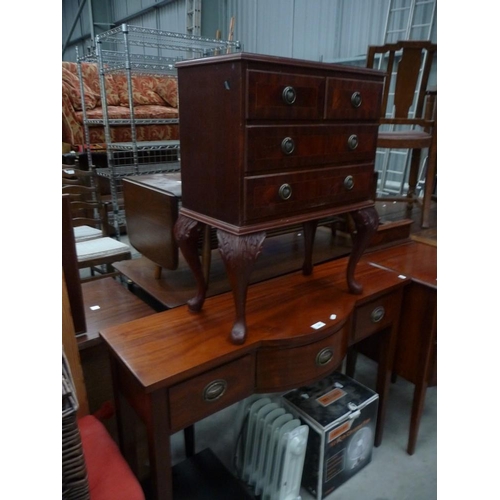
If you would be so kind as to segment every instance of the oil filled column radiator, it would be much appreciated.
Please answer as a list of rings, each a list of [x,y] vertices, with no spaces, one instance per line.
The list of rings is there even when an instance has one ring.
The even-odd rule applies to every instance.
[[[266,397],[262,397],[251,404],[247,411],[245,418],[242,438],[243,450],[241,454],[239,476],[245,482],[261,500],[301,500],[300,489],[309,429],[308,425],[302,425],[300,420],[295,418],[277,403]]]

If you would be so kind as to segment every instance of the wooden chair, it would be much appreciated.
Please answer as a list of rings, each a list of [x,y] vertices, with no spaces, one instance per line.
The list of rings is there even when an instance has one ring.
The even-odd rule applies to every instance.
[[[93,174],[94,173],[63,165],[62,172],[62,180],[63,192],[70,194],[72,203],[71,205],[73,216],[74,235],[76,242],[99,238],[104,235],[108,236],[107,230],[108,226],[107,210],[105,205],[101,200],[99,191],[94,187],[95,179]]]
[[[386,71],[386,77],[382,105],[383,115],[380,120],[381,127],[378,138],[377,148],[404,149],[410,150],[408,182],[408,190],[405,196],[380,196],[378,200],[391,201],[406,201],[410,211],[415,203],[422,204],[422,227],[428,227],[429,208],[437,161],[437,129],[436,124],[437,102],[437,91],[428,89],[430,72],[437,50],[437,45],[428,41],[401,41],[396,43],[379,46],[368,46],[367,67]],[[422,153],[424,149],[429,149],[425,181],[425,193],[422,201],[416,196],[416,190]]]
[[[131,251],[128,245],[111,237],[107,236],[107,209],[101,201],[95,173],[83,171],[74,168],[63,168],[63,180],[62,193],[69,198],[69,210],[73,228],[79,269],[89,268],[92,276],[82,278],[82,282],[105,276],[115,276],[119,274],[113,270],[112,263],[119,261],[131,259]]]

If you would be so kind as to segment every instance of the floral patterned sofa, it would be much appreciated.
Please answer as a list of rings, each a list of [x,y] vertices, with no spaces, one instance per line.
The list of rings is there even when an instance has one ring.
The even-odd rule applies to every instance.
[[[136,119],[153,119],[178,118],[178,103],[177,78],[169,76],[157,76],[134,74],[132,78],[134,114]],[[62,61],[62,142],[70,144],[75,151],[81,151],[85,141],[80,86],[77,63]],[[109,118],[130,119],[129,98],[126,74],[106,74],[106,93]],[[97,64],[82,63],[82,70],[87,118],[92,119],[102,118],[102,107]],[[136,125],[136,133],[137,141],[179,140],[178,124],[149,124],[147,125]],[[103,126],[90,126],[89,131],[91,148],[94,150],[105,149],[105,134]],[[111,126],[111,138],[113,142],[131,142],[131,125]]]

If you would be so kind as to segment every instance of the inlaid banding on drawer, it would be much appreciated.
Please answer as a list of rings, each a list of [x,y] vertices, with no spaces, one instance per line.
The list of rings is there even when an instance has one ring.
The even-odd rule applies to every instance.
[[[275,73],[262,71],[248,71],[248,86],[247,119],[322,119],[324,114],[325,77],[320,77],[292,74]]]
[[[247,355],[237,360],[209,371],[172,387],[169,391],[169,398],[171,422],[171,427],[173,431],[179,430],[251,394],[254,386],[254,355]]]
[[[327,78],[326,119],[369,120],[375,120],[379,118],[379,111],[383,88],[383,83],[351,79]]]
[[[354,317],[354,327],[352,333],[352,342],[356,342],[381,330],[392,324],[397,317],[399,309],[400,299],[400,294],[396,292],[382,296],[377,299],[357,308]]]
[[[377,125],[366,125],[355,124],[351,125],[309,125],[287,126],[255,126],[247,127],[247,157],[246,172],[281,171],[313,165],[330,164],[350,162],[373,161],[376,151]],[[357,137],[357,146],[353,149],[349,142],[352,135]],[[293,148],[284,149],[284,141],[293,144]]]
[[[284,390],[306,384],[334,370],[344,357],[347,347],[347,329],[343,327],[340,331],[320,341],[300,347],[285,349],[260,349],[257,354],[257,391],[265,391]]]
[[[346,166],[285,173],[281,174],[246,177],[244,182],[245,202],[245,221],[247,222],[258,218],[262,218],[293,214],[297,212],[338,206],[369,199],[372,191],[373,180],[373,164]],[[280,188],[287,184],[292,195],[284,199],[280,194]]]

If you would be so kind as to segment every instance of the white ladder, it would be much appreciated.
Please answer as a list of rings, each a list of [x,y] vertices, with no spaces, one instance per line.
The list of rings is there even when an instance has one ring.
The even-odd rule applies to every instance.
[[[201,36],[201,0],[186,0],[186,33],[189,35]]]
[[[383,36],[383,44],[412,39],[430,40],[435,18],[437,0],[389,0]],[[408,150],[378,150],[377,155],[381,166],[377,168],[379,175],[378,193],[402,195],[406,187],[405,182],[409,168],[410,155]],[[427,158],[424,158],[419,171],[418,181],[416,189],[417,193],[423,188],[424,174]],[[390,125],[387,130],[394,131],[394,125]],[[390,98],[393,93],[389,93]]]

